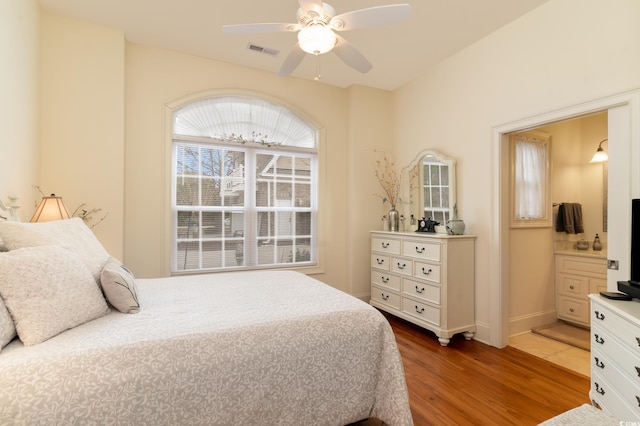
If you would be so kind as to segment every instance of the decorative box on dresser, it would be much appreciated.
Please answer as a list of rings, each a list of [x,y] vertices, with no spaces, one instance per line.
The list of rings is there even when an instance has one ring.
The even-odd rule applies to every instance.
[[[442,346],[447,346],[454,334],[463,333],[466,339],[471,339],[476,331],[475,320],[475,235],[450,235],[444,234],[372,231],[371,236],[371,305],[434,332]]]
[[[623,421],[640,421],[640,303],[637,298],[630,301],[618,301],[607,299],[597,294],[591,294],[591,361],[591,384],[590,397],[594,405],[599,407],[613,416]]]
[[[583,326],[589,327],[590,322],[588,294],[607,291],[607,275],[606,256],[598,252],[572,250],[574,251],[556,252],[555,258],[556,308],[558,318],[567,321]]]

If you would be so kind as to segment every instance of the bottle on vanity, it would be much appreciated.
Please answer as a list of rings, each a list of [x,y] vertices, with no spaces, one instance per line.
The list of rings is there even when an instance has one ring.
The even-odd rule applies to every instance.
[[[594,251],[601,251],[602,249],[602,244],[600,241],[599,236],[600,235],[596,234],[593,243],[592,247]]]

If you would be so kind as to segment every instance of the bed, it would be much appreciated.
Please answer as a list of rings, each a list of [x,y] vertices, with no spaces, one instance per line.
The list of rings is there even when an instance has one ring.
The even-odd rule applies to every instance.
[[[99,257],[78,240],[95,238],[78,218],[46,224],[19,224],[0,220],[0,237],[9,250],[0,254],[0,293],[18,334],[0,349],[0,424],[226,425],[343,425],[369,418],[377,418],[389,425],[412,425],[402,363],[390,325],[380,313],[366,303],[303,274],[292,271],[263,270],[149,279],[129,279],[129,301],[110,298],[104,288],[106,264],[120,263],[91,243]],[[93,301],[65,300],[37,308],[39,312],[53,310],[49,317],[33,319],[24,313],[34,308],[18,303],[26,282],[43,281],[46,289],[59,287],[62,294],[79,278],[66,276],[73,270],[82,269],[84,284],[89,289],[89,277],[105,302],[89,314],[94,318],[57,332],[46,329],[58,320],[57,315],[74,317]],[[62,226],[63,232],[52,232]]]

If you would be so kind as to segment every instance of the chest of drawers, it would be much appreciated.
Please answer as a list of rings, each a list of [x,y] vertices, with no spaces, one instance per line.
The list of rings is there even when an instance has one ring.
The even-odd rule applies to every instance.
[[[474,255],[475,235],[457,235],[385,232],[371,232],[371,305],[418,325],[435,333],[442,345],[446,346],[454,334],[463,332],[467,339],[471,339],[476,331],[475,323],[474,268]]]
[[[605,257],[598,258],[575,255],[555,254],[556,307],[557,318],[588,327],[590,323],[589,306],[589,294],[607,290],[607,270]]]
[[[640,303],[636,298],[632,301],[615,301],[604,298],[597,294],[591,294],[591,358],[591,382],[590,397],[593,403],[618,419],[625,421],[640,421]]]

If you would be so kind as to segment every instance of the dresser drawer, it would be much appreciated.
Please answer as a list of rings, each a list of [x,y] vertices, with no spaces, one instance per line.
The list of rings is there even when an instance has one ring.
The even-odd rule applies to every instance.
[[[584,275],[606,279],[607,274],[606,263],[606,259],[601,259],[585,258],[576,256],[556,255],[556,272],[563,273],[567,273],[580,275]]]
[[[420,262],[415,262],[415,266],[414,277],[427,280],[437,283],[441,283],[440,269],[440,265]]]
[[[413,260],[404,258],[400,258],[392,257],[391,260],[391,271],[396,272],[400,274],[409,276],[413,275]]]
[[[625,396],[620,394],[617,387],[613,386],[610,380],[598,372],[592,373],[591,382],[591,390],[590,395],[593,400],[616,418],[634,420],[640,418],[640,411],[633,407],[637,406],[637,402],[632,400],[636,395],[629,395]],[[630,400],[634,405],[630,405]]]
[[[585,301],[587,301],[586,297],[589,292],[589,278],[584,276],[562,274],[558,274],[557,290],[559,294],[575,297],[585,297]]]
[[[593,369],[600,371],[608,377],[608,373],[612,368],[614,363],[636,390],[635,391],[640,397],[640,357],[605,331],[599,327],[595,326],[592,329],[593,339],[591,345],[593,365]],[[596,361],[596,354],[599,358]],[[617,384],[617,381],[611,381]]]
[[[371,280],[373,284],[395,290],[399,292],[400,290],[400,277],[396,275],[385,273],[380,271],[372,270],[371,273]]]
[[[557,305],[558,312],[557,313],[558,317],[566,320],[578,322],[582,324],[589,324],[589,303],[588,299],[575,299],[566,297],[558,296]]]
[[[438,242],[429,242],[414,240],[404,240],[402,246],[402,255],[424,260],[427,260],[439,262],[441,259],[441,244]]]
[[[615,335],[622,344],[626,345],[635,356],[640,356],[640,329],[601,304],[595,303],[592,304],[591,321],[591,325],[603,330],[605,336],[609,334]],[[631,304],[636,302],[627,302]]]
[[[408,279],[403,280],[402,290],[403,294],[439,305],[441,300],[440,290],[440,286],[432,285],[427,283]]]
[[[372,285],[371,290],[371,298],[375,301],[385,304],[394,309],[400,310],[401,306],[401,300],[400,296],[396,293],[392,292],[387,289]]]
[[[440,309],[436,307],[431,306],[403,296],[402,301],[402,310],[407,314],[425,321],[438,326],[440,325]]]
[[[391,254],[401,254],[401,243],[399,239],[386,238],[377,236],[371,238],[371,247],[372,251]]]
[[[390,257],[385,255],[374,253],[372,254],[371,255],[371,267],[379,269],[389,271],[390,269]]]

